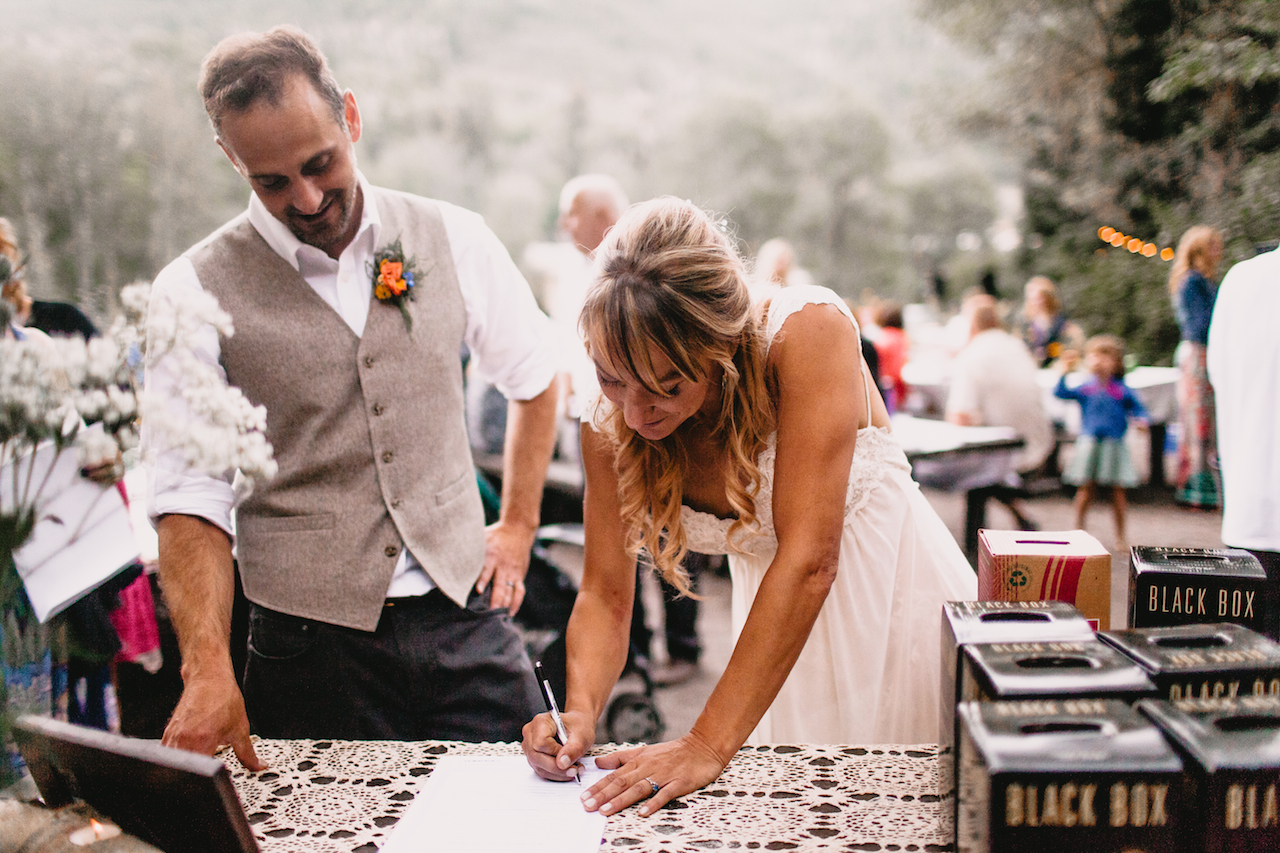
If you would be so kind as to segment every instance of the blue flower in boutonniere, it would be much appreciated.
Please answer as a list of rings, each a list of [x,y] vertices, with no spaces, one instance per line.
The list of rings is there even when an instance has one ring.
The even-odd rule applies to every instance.
[[[370,266],[374,295],[379,301],[392,304],[399,309],[405,321],[407,329],[411,331],[412,321],[406,303],[414,299],[413,292],[416,268],[415,259],[411,257],[406,258],[398,237],[394,242],[376,251]]]

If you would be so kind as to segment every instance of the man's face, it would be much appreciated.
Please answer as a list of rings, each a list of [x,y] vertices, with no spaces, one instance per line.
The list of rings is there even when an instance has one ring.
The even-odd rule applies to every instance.
[[[589,191],[579,193],[573,200],[569,210],[561,216],[561,226],[575,246],[584,254],[591,256],[599,246],[608,230],[616,222],[609,200]]]
[[[231,113],[223,119],[219,144],[271,214],[285,225],[303,243],[317,247],[335,259],[350,242],[358,228],[361,209],[353,144],[360,137],[360,116],[352,93],[345,94],[347,128],[342,127],[314,87],[298,74],[287,83],[279,105],[260,100],[242,113]]]

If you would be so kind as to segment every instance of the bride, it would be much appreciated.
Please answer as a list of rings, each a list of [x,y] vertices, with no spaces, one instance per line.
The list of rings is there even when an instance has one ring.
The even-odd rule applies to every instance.
[[[626,749],[596,759],[597,766],[613,771],[582,794],[585,808],[610,814],[642,800],[641,815],[712,782],[743,743],[907,743],[936,741],[939,711],[941,604],[976,596],[976,578],[951,535],[912,482],[907,460],[889,432],[888,412],[861,362],[857,326],[844,303],[830,290],[812,285],[774,289],[752,306],[744,264],[727,237],[695,205],[666,197],[634,206],[614,227],[597,253],[596,276],[579,320],[604,396],[584,419],[582,445],[586,473],[584,578],[569,624],[564,745],[545,713],[524,726],[523,748],[533,769],[545,778],[566,779],[593,744],[596,722],[626,661],[635,556],[642,547],[670,583],[687,591],[680,563],[687,550],[730,554],[734,647],[730,662],[691,731],[675,741]]]

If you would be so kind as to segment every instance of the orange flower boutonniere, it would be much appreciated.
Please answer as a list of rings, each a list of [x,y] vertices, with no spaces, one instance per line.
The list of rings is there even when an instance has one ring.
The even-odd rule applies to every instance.
[[[412,320],[406,303],[414,299],[413,290],[415,283],[416,264],[414,258],[406,258],[401,245],[401,241],[397,238],[394,242],[375,252],[370,268],[374,295],[379,301],[392,304],[399,309],[404,319],[407,329],[412,330]]]

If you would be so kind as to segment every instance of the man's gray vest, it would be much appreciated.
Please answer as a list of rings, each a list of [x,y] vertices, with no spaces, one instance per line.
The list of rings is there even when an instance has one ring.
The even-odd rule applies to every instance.
[[[372,273],[358,271],[369,283],[371,304],[363,335],[359,338],[292,266],[273,251],[243,215],[189,253],[200,282],[233,318],[234,336],[221,338],[221,360],[229,382],[267,409],[267,432],[280,470],[273,480],[259,484],[237,511],[237,557],[247,598],[272,610],[368,631],[375,630],[401,548],[406,546],[444,593],[464,605],[484,561],[483,514],[465,429],[460,354],[467,320],[447,237],[437,206],[426,199],[376,188],[373,193],[382,222],[379,249],[399,237],[406,256],[417,259],[411,333],[396,305],[372,299]]]

